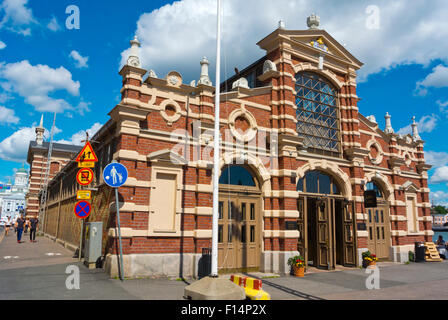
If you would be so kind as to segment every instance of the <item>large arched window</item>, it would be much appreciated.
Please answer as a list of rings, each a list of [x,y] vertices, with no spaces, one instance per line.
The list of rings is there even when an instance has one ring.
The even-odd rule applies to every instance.
[[[245,186],[256,187],[255,179],[250,171],[246,167],[237,165],[229,165],[224,168],[221,175],[219,180],[219,184]]]
[[[340,195],[341,193],[340,188],[337,184],[332,177],[322,172],[317,170],[308,171],[303,178],[299,179],[297,186],[297,191],[309,193],[321,194],[325,194]]]
[[[337,92],[334,86],[322,77],[314,73],[306,72],[301,72],[296,75],[296,83],[295,88],[296,92],[297,118],[297,131],[300,137],[304,137],[304,146],[311,152],[336,156],[340,156],[339,119],[339,115],[337,105]]]

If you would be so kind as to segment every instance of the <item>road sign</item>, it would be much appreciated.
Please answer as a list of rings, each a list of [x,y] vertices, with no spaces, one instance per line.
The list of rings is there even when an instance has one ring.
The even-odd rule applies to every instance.
[[[77,181],[80,185],[85,186],[89,185],[93,180],[94,178],[94,174],[92,170],[88,168],[84,168],[79,170],[76,177]]]
[[[91,191],[87,190],[78,190],[77,193],[77,200],[91,200]]]
[[[116,188],[122,186],[126,181],[128,177],[128,172],[125,166],[119,163],[111,163],[104,169],[103,174],[103,178],[106,184],[112,187]]]
[[[87,141],[86,144],[79,154],[75,161],[78,162],[98,162],[98,159],[90,143],[90,142]]]
[[[77,202],[74,208],[74,212],[77,217],[81,219],[85,219],[88,218],[91,212],[91,204],[88,202],[84,200]]]
[[[81,168],[94,168],[95,166],[95,162],[78,162],[78,167]]]

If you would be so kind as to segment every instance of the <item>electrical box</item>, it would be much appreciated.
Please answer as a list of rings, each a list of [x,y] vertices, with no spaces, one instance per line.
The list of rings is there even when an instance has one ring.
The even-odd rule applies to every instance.
[[[102,244],[103,222],[88,222],[86,225],[86,242],[84,248],[84,264],[90,268],[97,268],[97,263],[100,259],[102,255]]]

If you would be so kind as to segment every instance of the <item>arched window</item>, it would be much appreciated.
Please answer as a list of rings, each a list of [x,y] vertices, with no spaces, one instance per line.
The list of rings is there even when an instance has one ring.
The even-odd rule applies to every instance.
[[[309,193],[322,194],[326,194],[339,195],[341,194],[340,189],[338,185],[332,177],[318,170],[308,171],[303,178],[299,179],[297,186],[297,191]]]
[[[219,184],[232,185],[245,186],[256,187],[255,179],[250,171],[246,167],[237,165],[229,165],[224,168],[221,175],[219,180]]]
[[[311,152],[336,156],[340,156],[339,119],[339,115],[337,105],[337,92],[334,86],[322,77],[316,74],[308,72],[301,72],[296,75],[296,81],[295,88],[296,92],[297,118],[297,131],[299,136],[304,138],[304,145]]]
[[[377,198],[381,198],[383,197],[383,193],[382,193],[381,189],[375,182],[371,181],[372,182],[368,182],[366,186],[366,190],[372,190],[376,191]]]

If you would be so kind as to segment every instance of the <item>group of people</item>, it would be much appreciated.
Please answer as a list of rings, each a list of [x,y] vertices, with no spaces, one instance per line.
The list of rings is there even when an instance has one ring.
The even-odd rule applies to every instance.
[[[29,228],[30,242],[34,243],[37,242],[35,239],[37,228],[39,222],[37,218],[25,218],[20,216],[15,221],[10,218],[12,217],[7,217],[5,228],[5,236],[8,236],[10,228],[13,226],[17,236],[17,243],[21,243],[23,232],[28,233]]]

